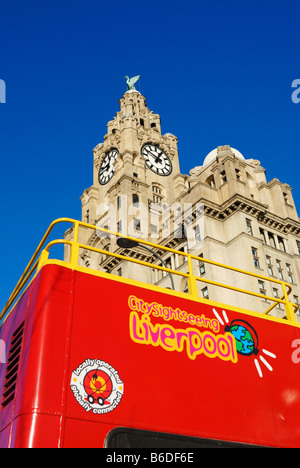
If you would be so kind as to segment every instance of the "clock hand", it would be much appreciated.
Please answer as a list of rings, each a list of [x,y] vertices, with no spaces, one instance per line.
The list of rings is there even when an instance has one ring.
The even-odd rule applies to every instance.
[[[101,173],[106,171],[109,166],[109,164],[108,164],[101,169]]]
[[[162,163],[161,156],[161,154],[157,156],[158,155],[156,155],[151,152],[150,152],[148,156],[148,160],[150,158],[154,160],[154,164],[161,163]]]
[[[101,169],[100,174],[102,174],[107,171],[110,166],[110,164],[109,162],[106,166]]]
[[[162,153],[164,153],[160,150],[158,150],[159,154],[157,156],[153,156],[155,157],[155,161],[156,165],[158,163],[162,164]]]

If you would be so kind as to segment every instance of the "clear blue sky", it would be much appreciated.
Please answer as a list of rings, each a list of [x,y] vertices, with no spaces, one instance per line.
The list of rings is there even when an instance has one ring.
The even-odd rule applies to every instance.
[[[0,137],[2,205],[0,307],[4,303],[47,227],[53,219],[63,216],[80,218],[80,197],[84,189],[92,185],[92,149],[103,140],[107,123],[119,109],[118,101],[126,90],[124,76],[141,74],[140,90],[146,97],[149,108],[162,116],[162,133],[171,132],[178,137],[182,173],[188,173],[195,165],[201,165],[206,154],[217,146],[228,144],[236,148],[247,158],[258,158],[267,170],[268,181],[276,177],[292,186],[296,203],[300,211],[299,165],[300,147],[300,105],[292,102],[292,81],[300,78],[299,41],[300,2],[291,0],[186,0],[116,1],[88,0],[1,0],[0,7],[0,79],[5,80],[7,93],[6,104],[0,104]]]

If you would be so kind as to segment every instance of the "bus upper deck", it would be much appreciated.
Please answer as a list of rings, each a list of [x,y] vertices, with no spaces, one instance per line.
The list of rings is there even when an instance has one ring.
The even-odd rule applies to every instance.
[[[147,447],[257,446],[300,447],[300,386],[298,365],[300,360],[300,325],[294,316],[298,306],[289,300],[290,284],[272,278],[282,290],[282,294],[274,298],[206,278],[205,283],[263,299],[268,299],[271,304],[263,314],[199,297],[197,284],[205,280],[195,274],[192,261],[199,261],[198,257],[166,247],[139,240],[146,247],[184,257],[188,269],[172,269],[159,262],[151,262],[80,243],[80,229],[107,231],[88,224],[62,217],[50,226],[1,314],[0,338],[6,346],[6,360],[0,366],[1,407],[0,412],[0,447]],[[176,275],[187,279],[188,294],[80,266],[80,257],[84,250],[164,272],[171,277]],[[66,221],[72,224],[72,237],[49,241],[49,235],[55,226]],[[201,258],[202,262],[243,275],[271,281],[268,278]],[[49,254],[58,244],[64,247],[64,260],[50,259]],[[282,319],[268,315],[280,304],[284,309],[286,317]],[[119,238],[119,233],[108,233]]]

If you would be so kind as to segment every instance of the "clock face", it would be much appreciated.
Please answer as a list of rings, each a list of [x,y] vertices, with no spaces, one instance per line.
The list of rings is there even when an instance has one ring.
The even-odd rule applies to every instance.
[[[117,149],[113,147],[105,156],[105,157],[100,166],[98,178],[101,185],[105,185],[110,181],[113,176],[115,171],[114,164],[119,153]]]
[[[141,151],[142,155],[146,160],[146,166],[150,169],[155,173],[161,176],[167,176],[171,174],[172,170],[172,165],[171,161],[164,151],[161,150],[158,146],[148,143],[143,146]]]

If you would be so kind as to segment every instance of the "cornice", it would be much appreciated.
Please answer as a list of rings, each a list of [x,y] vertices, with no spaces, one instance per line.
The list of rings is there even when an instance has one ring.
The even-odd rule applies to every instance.
[[[236,195],[221,205],[217,205],[209,200],[202,199],[195,203],[195,208],[191,214],[190,218],[190,222],[193,222],[197,218],[196,205],[201,206],[202,204],[205,216],[208,216],[222,222],[228,219],[232,215],[237,212],[242,212],[257,219],[262,224],[268,227],[286,234],[291,233],[298,236],[300,235],[300,220],[295,220],[291,218],[282,218],[275,214],[268,211],[267,206],[261,203],[247,199],[239,195]]]

